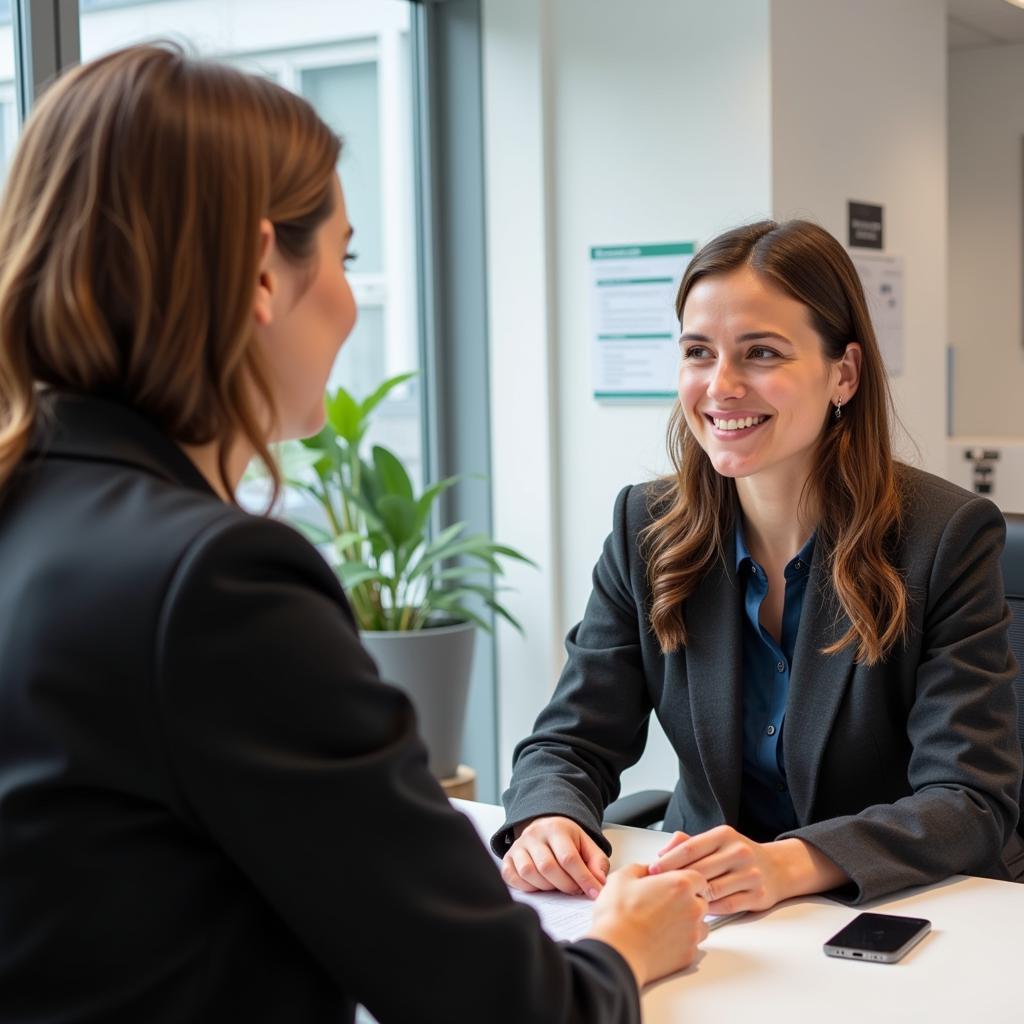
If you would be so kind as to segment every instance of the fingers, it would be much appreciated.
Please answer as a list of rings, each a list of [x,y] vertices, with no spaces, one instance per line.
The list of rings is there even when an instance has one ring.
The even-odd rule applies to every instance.
[[[607,881],[608,859],[590,836],[574,821],[556,816],[535,818],[525,827],[504,858],[501,872],[507,884],[525,891],[558,891],[573,895],[584,894],[593,899],[597,897]]]
[[[689,870],[681,870],[669,872],[660,873],[648,879],[648,885],[658,886],[670,890],[674,890],[678,899],[694,903],[696,907],[694,913],[700,916],[707,912],[708,902],[706,898],[707,882],[699,873]],[[637,867],[644,873],[649,875],[648,869],[642,865],[632,865]]]
[[[512,855],[512,850],[504,856],[501,866],[501,875],[506,884],[511,887],[526,892],[533,892],[538,891],[538,887],[532,884],[522,877],[515,865]]]
[[[511,860],[515,875],[527,883],[530,888],[525,891],[549,891],[554,890],[578,896],[582,890],[576,882],[561,866],[551,848],[545,844],[537,844],[529,848],[524,844],[515,844],[506,856],[506,860]],[[507,883],[515,886],[515,880],[506,879]]]
[[[695,871],[705,879],[705,894],[708,899],[710,913],[722,915],[742,911],[767,909],[778,901],[777,885],[767,847],[752,841],[729,826],[720,826],[705,833],[678,842],[649,866],[650,873],[655,875],[681,869]]]
[[[664,855],[691,837],[687,833],[680,831],[676,831],[667,844],[657,851],[658,858]]]
[[[659,851],[659,858],[649,866],[650,873],[655,874],[665,870],[675,870],[695,866],[697,862],[721,849],[725,844],[737,838],[746,841],[736,830],[728,826],[720,826],[695,836],[685,836],[685,833],[677,833],[663,851]],[[676,836],[684,836],[676,843]]]
[[[589,870],[603,885],[606,881],[610,868],[610,861],[598,845],[585,833],[581,833],[581,841],[580,852]]]
[[[707,937],[708,929],[704,919],[709,904],[700,895],[706,883],[698,873],[689,870],[669,871],[651,876],[643,864],[629,864],[610,875],[607,886],[595,904],[591,936],[607,942],[620,951],[633,970],[639,985],[682,969],[692,963],[699,944]]]
[[[559,874],[568,878],[575,887],[574,891],[582,892],[592,899],[596,898],[605,882],[604,876],[597,876],[585,860],[579,848],[567,835],[552,836],[551,850],[555,867]],[[554,881],[554,877],[546,871],[542,871],[549,880]],[[562,891],[570,891],[559,886]]]

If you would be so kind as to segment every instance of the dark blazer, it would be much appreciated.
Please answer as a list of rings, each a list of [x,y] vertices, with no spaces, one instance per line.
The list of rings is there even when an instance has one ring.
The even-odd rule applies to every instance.
[[[995,505],[927,473],[900,467],[907,497],[905,529],[894,558],[910,593],[910,636],[905,647],[874,668],[854,663],[851,649],[830,656],[820,653],[849,628],[826,573],[824,545],[816,544],[795,650],[785,720],[784,764],[799,827],[786,835],[806,839],[844,869],[854,883],[835,894],[854,903],[960,872],[1007,879],[1024,873],[1024,845],[1016,831],[1021,768],[1012,683],[1016,667],[1007,645],[1008,615],[998,562],[1006,528]],[[723,823],[738,825],[742,763],[741,590],[736,578],[733,543],[684,606],[689,645],[668,657],[661,653],[646,616],[651,594],[636,537],[650,521],[651,486],[637,486],[621,491],[583,620],[567,636],[568,661],[551,702],[537,720],[534,733],[517,746],[512,782],[505,796],[508,821],[492,842],[500,854],[511,840],[511,826],[538,815],[557,813],[575,820],[605,846],[599,830],[603,809],[619,794],[619,774],[642,755],[651,711],[655,713],[679,757],[679,776],[665,820],[665,829],[698,833]]]
[[[429,772],[409,701],[377,677],[333,572],[300,534],[277,522],[248,515],[219,501],[187,457],[146,420],[116,404],[67,396],[56,403],[50,423],[0,502],[0,1017],[3,1023],[332,1022],[352,1020],[356,1000],[387,1021],[637,1021],[638,999],[632,975],[616,951],[594,940],[561,949],[543,935],[533,911],[513,902],[468,819],[453,810]]]

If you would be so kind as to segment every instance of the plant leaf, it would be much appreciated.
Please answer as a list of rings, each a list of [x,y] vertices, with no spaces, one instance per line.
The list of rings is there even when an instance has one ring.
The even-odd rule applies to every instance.
[[[433,578],[439,582],[454,580],[462,580],[469,576],[481,576],[492,577],[493,573],[488,566],[464,563],[442,570],[435,574]],[[494,587],[493,589],[511,589]]]
[[[278,446],[275,455],[282,475],[287,481],[302,480],[315,467],[316,463],[325,457],[325,452],[322,448],[302,444],[296,441],[288,441]]]
[[[413,503],[413,490],[411,482],[407,473],[399,459],[387,448],[378,445],[373,447],[372,452],[376,483],[381,494],[396,495]],[[413,513],[416,514],[416,506],[413,504]]]
[[[411,499],[395,494],[385,494],[377,501],[377,511],[392,542],[393,547],[398,548],[416,535],[416,505]]]
[[[383,523],[376,510],[364,494],[356,491],[344,481],[339,481],[341,491],[346,499],[363,513],[366,519],[368,530],[383,530]]]
[[[364,420],[394,388],[415,376],[418,371],[411,371],[399,374],[384,381],[378,388],[362,401],[360,408],[361,415]]]
[[[527,564],[537,569],[537,564],[532,560],[517,550],[507,546],[491,542],[489,547],[490,553],[496,556],[501,556]]]
[[[441,598],[431,601],[432,607],[447,612],[454,617],[473,622],[487,633],[493,633],[492,624],[478,614],[465,607],[457,598]]]
[[[340,555],[344,558],[345,549],[355,546],[357,550],[366,541],[366,537],[363,533],[356,531],[347,531],[332,537],[329,534],[327,538],[334,546]]]
[[[321,526],[302,519],[293,517],[289,517],[289,522],[313,544],[318,546],[332,542],[332,534]]]
[[[453,476],[442,480],[427,488],[417,501],[417,510],[419,527],[421,531],[425,529],[429,520],[433,504],[442,493],[460,480],[459,476]]]
[[[345,589],[352,589],[364,583],[372,581],[385,584],[389,581],[378,569],[359,561],[347,561],[340,564],[336,571],[342,584]]]
[[[326,395],[325,404],[328,423],[335,432],[352,446],[357,446],[365,430],[363,413],[360,404],[340,385],[333,395]]]

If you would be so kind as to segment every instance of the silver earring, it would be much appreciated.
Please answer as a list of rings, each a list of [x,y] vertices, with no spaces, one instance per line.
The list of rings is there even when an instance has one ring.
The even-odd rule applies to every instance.
[[[841,418],[841,411],[842,399],[838,397],[835,401],[834,411],[834,415],[837,420]]]

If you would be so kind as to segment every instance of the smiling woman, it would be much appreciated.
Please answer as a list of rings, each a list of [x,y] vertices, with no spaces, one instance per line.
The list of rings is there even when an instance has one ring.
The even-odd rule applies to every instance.
[[[604,809],[618,794],[618,776],[641,756],[652,710],[678,754],[680,775],[664,821],[675,833],[649,872],[688,867],[704,877],[713,914],[765,909],[788,897],[824,891],[854,903],[960,872],[1012,879],[1024,875],[1024,844],[1017,832],[1021,753],[1017,738],[1006,612],[998,566],[1005,528],[996,506],[936,478],[893,462],[889,431],[891,409],[887,380],[857,274],[839,242],[815,224],[761,222],[725,233],[706,245],[687,268],[676,302],[682,330],[678,401],[668,429],[673,475],[620,493],[585,615],[567,638],[568,661],[553,699],[517,749],[505,823],[493,840],[509,883],[524,889],[599,892],[608,862],[600,825]]]
[[[856,271],[839,243],[817,225],[798,221],[779,226],[766,222],[728,232],[709,243],[692,262],[680,286],[677,307],[682,329],[679,398],[669,429],[669,447],[677,469],[675,500],[666,500],[644,537],[651,566],[652,624],[665,651],[677,648],[686,635],[682,604],[716,556],[715,549],[736,519],[736,504],[771,515],[775,545],[792,554],[816,529],[834,552],[831,581],[851,623],[841,643],[858,643],[858,655],[874,662],[899,640],[906,624],[906,595],[902,580],[888,562],[885,540],[899,526],[901,508],[890,440],[891,399],[881,357]],[[728,420],[763,416],[761,425],[731,433]],[[778,586],[768,605],[782,597]],[[710,507],[703,495],[716,493]]]
[[[680,406],[688,426],[718,473],[780,494],[801,487],[808,474],[830,402],[838,408],[855,393],[861,354],[860,344],[851,341],[838,361],[827,358],[806,306],[747,266],[733,272],[700,279],[692,288],[685,305],[679,387]]]

